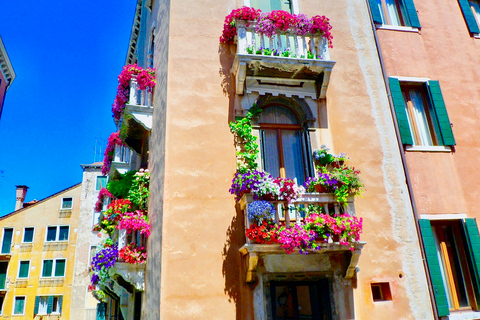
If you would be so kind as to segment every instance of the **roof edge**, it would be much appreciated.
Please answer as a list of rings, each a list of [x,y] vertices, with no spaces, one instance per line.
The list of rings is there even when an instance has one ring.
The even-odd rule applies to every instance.
[[[14,70],[8,55],[2,39],[0,35],[0,61],[3,60],[5,61],[5,65],[1,64],[0,65],[3,65],[0,69],[4,77],[7,81],[7,90],[16,77],[16,74]]]

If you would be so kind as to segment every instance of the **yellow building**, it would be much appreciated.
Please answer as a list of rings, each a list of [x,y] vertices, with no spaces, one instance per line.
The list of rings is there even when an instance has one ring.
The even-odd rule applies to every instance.
[[[82,165],[84,178],[82,182],[39,201],[24,202],[28,186],[17,186],[16,207],[14,212],[0,218],[0,293],[1,319],[95,319],[97,303],[87,288],[89,280],[88,270],[91,253],[98,241],[91,230],[96,218],[93,208],[99,190],[106,185],[107,178],[100,174],[101,162],[89,165]],[[69,314],[74,312],[75,316]]]

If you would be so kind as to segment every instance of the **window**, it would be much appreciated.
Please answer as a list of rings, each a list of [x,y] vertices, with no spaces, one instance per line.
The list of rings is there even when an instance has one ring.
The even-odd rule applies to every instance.
[[[324,279],[322,281],[308,282],[280,282],[270,281],[271,297],[271,312],[273,320],[302,319],[321,320],[328,319],[332,319],[328,280]]]
[[[29,271],[30,261],[20,261],[19,267],[19,271],[18,278],[28,278],[29,276]]]
[[[42,277],[64,277],[65,275],[66,259],[52,259],[48,260],[43,260]]]
[[[473,34],[480,34],[480,0],[458,0],[459,4],[464,16],[465,21],[469,30]]]
[[[47,229],[46,241],[48,242],[55,241],[68,241],[69,237],[69,226],[48,226]]]
[[[63,296],[37,296],[35,300],[35,303],[34,314],[42,315],[53,314],[60,314],[61,312],[62,304],[63,300]]]
[[[254,7],[253,8],[262,10],[262,12],[268,12],[274,10],[283,10],[292,13],[292,7],[291,0],[250,0],[250,7]]]
[[[67,197],[69,198],[62,198],[62,205],[61,209],[64,210],[68,210],[73,208],[73,198],[71,197]]]
[[[420,25],[415,7],[413,1],[414,0],[369,0],[372,17],[375,23],[385,25],[400,27],[404,26],[409,27],[420,28]]]
[[[14,306],[13,315],[23,315],[25,310],[25,303],[26,297],[22,296],[16,296],[14,299]]]
[[[468,219],[444,220],[431,220],[419,219],[420,226],[426,253],[428,266],[432,283],[439,316],[446,316],[451,311],[470,308],[476,308],[477,302],[480,297],[480,238],[476,221],[470,218]]]
[[[3,231],[3,239],[1,253],[4,254],[10,254],[11,250],[13,234],[13,228],[4,228]]]
[[[306,178],[311,173],[306,171],[308,171],[310,159],[310,152],[306,151],[307,141],[306,132],[303,128],[297,115],[288,107],[280,104],[276,104],[265,107],[259,117],[258,123],[260,130],[262,159],[264,170],[275,177],[281,177],[295,179],[299,185],[304,183]]]
[[[23,243],[29,243],[33,242],[34,234],[34,227],[26,227],[24,230]]]
[[[102,188],[106,188],[107,184],[107,177],[105,176],[97,176],[96,183],[96,190],[101,190]]]
[[[400,83],[398,79],[390,77],[389,82],[393,101],[401,137],[403,144],[419,146],[450,146],[455,145],[455,140],[441,91],[439,82],[430,80],[426,82],[404,82]]]

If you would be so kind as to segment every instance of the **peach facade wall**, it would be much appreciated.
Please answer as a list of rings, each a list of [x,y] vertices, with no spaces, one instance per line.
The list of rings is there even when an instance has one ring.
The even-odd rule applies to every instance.
[[[35,296],[63,295],[62,319],[70,319],[70,309],[75,258],[75,249],[77,238],[77,228],[80,208],[81,190],[81,185],[77,185],[46,200],[16,213],[10,215],[0,220],[0,227],[3,235],[3,228],[14,228],[14,235],[12,241],[12,253],[7,272],[7,291],[3,306],[2,319],[21,318],[17,316],[12,316],[14,299],[15,296],[26,296],[25,318],[33,319]],[[65,258],[67,262],[63,286],[55,287],[49,286],[40,288],[39,281],[42,270],[42,260],[54,258]],[[70,225],[69,240],[63,251],[43,250],[47,227],[52,225]],[[15,283],[19,270],[19,264],[20,260],[30,260],[30,270],[27,288],[16,288]],[[32,251],[22,252],[21,245],[25,227],[35,227]],[[70,218],[58,217],[63,197],[74,197],[73,209]]]
[[[228,123],[232,118],[233,107],[241,102],[233,93],[233,85],[229,70],[234,57],[229,48],[218,45],[224,18],[233,9],[241,6],[243,1],[157,1],[153,14],[157,21],[156,54],[157,81],[149,167],[152,173],[151,194],[149,210],[153,229],[150,237],[144,315],[146,319],[253,319],[253,287],[242,282],[243,266],[237,249],[244,243],[243,216],[236,214],[234,198],[228,192],[235,167],[235,151]],[[360,259],[360,271],[354,284],[354,304],[356,319],[430,319],[432,315],[425,274],[395,135],[366,5],[362,0],[320,1],[299,1],[299,11],[309,15],[324,14],[331,18],[335,46],[330,55],[336,61],[327,95],[328,128],[315,130],[316,144],[327,143],[336,152],[347,152],[352,159],[353,165],[361,169],[367,189],[363,197],[356,201],[357,214],[365,219],[363,239],[367,243]],[[381,304],[372,302],[370,287],[372,281],[390,281],[394,301]]]
[[[439,81],[457,145],[454,153],[414,152],[405,152],[414,191],[415,200],[420,214],[465,213],[470,217],[480,218],[478,199],[480,195],[479,181],[480,177],[476,168],[477,156],[480,146],[480,139],[476,133],[480,125],[478,111],[480,72],[477,66],[480,64],[480,40],[471,37],[457,1],[442,0],[433,2],[420,0],[415,3],[422,29],[420,33],[399,32],[386,30],[377,30],[388,76],[424,77]]]

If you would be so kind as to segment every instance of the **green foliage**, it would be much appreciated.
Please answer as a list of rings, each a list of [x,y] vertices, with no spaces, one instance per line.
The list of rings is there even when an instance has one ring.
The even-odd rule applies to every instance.
[[[140,169],[135,175],[130,189],[128,194],[128,198],[138,209],[143,210],[147,209],[148,202],[148,198],[150,193],[149,189],[150,175],[148,170]]]
[[[244,118],[240,118],[229,124],[231,132],[235,134],[235,140],[237,148],[237,171],[241,173],[245,173],[249,170],[254,170],[258,167],[256,161],[258,157],[258,145],[256,142],[256,137],[252,135],[252,119],[262,111],[254,105],[252,107]]]
[[[107,188],[112,194],[115,198],[122,199],[127,198],[134,179],[135,179],[135,175],[136,171],[132,170],[122,175],[121,176],[120,178],[116,180],[112,180],[108,183]]]

